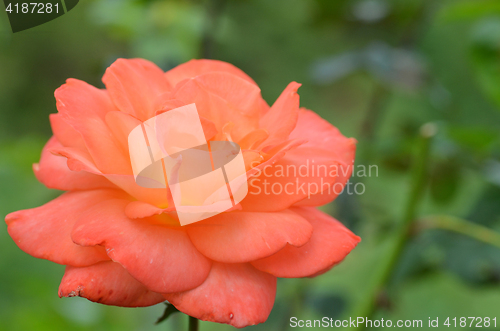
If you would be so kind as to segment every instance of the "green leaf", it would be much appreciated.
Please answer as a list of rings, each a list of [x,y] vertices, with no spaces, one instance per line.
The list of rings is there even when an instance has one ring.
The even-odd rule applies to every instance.
[[[457,160],[447,160],[437,164],[431,173],[430,188],[431,195],[435,202],[442,204],[449,203],[454,196],[457,190],[459,184],[460,176],[460,166]]]
[[[475,0],[473,1],[464,1],[460,2],[444,7],[438,15],[438,21],[447,22],[452,22],[468,20],[473,20],[487,16],[497,15],[500,14],[500,2],[496,0],[487,0],[481,1]]]
[[[383,315],[394,321],[399,319],[408,320],[422,319],[424,328],[428,326],[429,317],[432,319],[439,318],[440,327],[447,318],[459,317],[477,316],[494,318],[498,316],[498,302],[500,302],[500,290],[499,286],[477,287],[470,286],[451,274],[441,272],[432,274],[408,282],[402,285],[394,302],[395,309],[389,313]]]
[[[484,93],[500,108],[500,24],[500,18],[489,18],[481,21],[475,26],[473,30],[471,50],[471,58],[477,80]]]
[[[468,150],[481,153],[488,152],[494,143],[498,138],[498,133],[485,127],[481,127],[477,126],[476,127],[460,126],[457,125],[453,126],[449,125],[447,132],[449,137],[455,142],[462,147]]]

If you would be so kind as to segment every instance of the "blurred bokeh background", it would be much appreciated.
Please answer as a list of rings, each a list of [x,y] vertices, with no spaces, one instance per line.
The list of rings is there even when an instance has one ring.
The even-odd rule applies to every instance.
[[[39,206],[61,193],[40,185],[30,170],[51,134],[48,115],[56,111],[53,91],[72,76],[103,88],[100,79],[106,67],[119,57],[141,57],[151,60],[166,70],[193,58],[212,58],[227,61],[241,68],[258,83],[267,102],[271,104],[290,81],[300,82],[301,106],[314,110],[340,129],[343,134],[358,139],[357,165],[377,165],[371,176],[354,176],[350,182],[363,184],[364,194],[344,194],[324,208],[364,239],[342,264],[315,279],[280,279],[275,306],[266,324],[248,328],[255,330],[289,330],[289,318],[316,319],[326,316],[336,319],[361,316],[390,319],[423,319],[425,328],[428,318],[480,316],[500,319],[500,4],[497,0],[245,0],[181,1],[83,0],[72,11],[49,23],[12,35],[5,13],[0,15],[0,219],[12,211]],[[187,318],[179,313],[157,326],[153,325],[165,306],[131,309],[103,306],[79,298],[59,299],[56,292],[65,267],[28,256],[15,246],[2,222],[0,229],[0,330],[18,331],[33,330],[187,330]],[[201,330],[231,330],[230,326],[202,322]]]

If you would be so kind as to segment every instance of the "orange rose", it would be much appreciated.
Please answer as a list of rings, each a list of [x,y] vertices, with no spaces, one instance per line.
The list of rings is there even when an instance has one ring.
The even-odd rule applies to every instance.
[[[6,218],[9,233],[18,246],[30,255],[66,265],[66,270],[59,289],[59,297],[80,296],[99,303],[121,306],[149,306],[167,300],[181,311],[196,318],[242,327],[264,322],[273,308],[277,277],[302,277],[320,275],[342,260],[361,240],[336,220],[314,208],[334,200],[351,174],[355,150],[355,141],[344,137],[338,130],[313,112],[299,107],[298,83],[291,82],[271,108],[261,97],[260,90],[254,81],[239,69],[227,63],[209,60],[192,60],[165,73],[152,63],[142,59],[119,59],[108,68],[103,78],[107,89],[101,90],[75,79],[70,79],[55,92],[58,113],[50,116],[53,136],[43,149],[40,162],[33,167],[36,176],[46,187],[69,191],[41,207],[11,213]],[[180,226],[164,189],[145,188],[136,184],[132,173],[127,137],[133,128],[157,114],[192,103],[196,105],[206,137],[210,140],[228,140],[240,144],[249,183],[249,193],[236,208],[196,223]]]

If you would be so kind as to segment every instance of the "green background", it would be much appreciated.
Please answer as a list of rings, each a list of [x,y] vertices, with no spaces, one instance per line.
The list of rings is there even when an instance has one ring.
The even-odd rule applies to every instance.
[[[276,303],[267,323],[249,328],[256,330],[289,330],[289,317],[304,319],[357,317],[374,310],[373,319],[423,319],[425,328],[429,319],[466,316],[496,317],[500,328],[500,103],[500,1],[395,0],[305,0],[175,1],[85,0],[59,19],[12,35],[5,12],[0,14],[0,218],[13,211],[38,206],[61,194],[38,183],[31,170],[31,164],[38,161],[42,147],[51,134],[48,115],[56,111],[53,93],[70,76],[100,87],[103,71],[118,57],[142,57],[153,61],[166,70],[190,59],[203,57],[229,61],[246,72],[261,86],[263,97],[271,104],[290,81],[300,82],[301,105],[315,111],[339,128],[344,135],[358,139],[357,165],[378,165],[378,176],[353,178],[352,182],[364,184],[364,195],[344,194],[323,209],[335,216],[364,239],[342,264],[314,279],[279,279]],[[2,222],[0,229],[0,330],[187,330],[187,318],[179,313],[156,327],[153,322],[163,313],[163,305],[134,309],[103,306],[80,298],[57,298],[57,288],[65,267],[28,256],[15,246]],[[398,248],[394,246],[405,220],[413,221],[410,235]],[[231,330],[231,326],[202,322],[200,330]],[[411,200],[411,190],[422,186],[421,194]],[[437,131],[431,138],[423,138],[422,132]],[[419,165],[427,171],[415,177]],[[396,255],[396,264],[387,262]],[[410,200],[416,203],[412,213]]]

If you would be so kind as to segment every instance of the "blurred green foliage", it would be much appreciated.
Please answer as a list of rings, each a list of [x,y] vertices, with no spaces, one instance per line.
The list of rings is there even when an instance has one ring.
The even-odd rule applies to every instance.
[[[118,57],[142,57],[153,61],[166,70],[192,58],[209,57],[231,62],[255,79],[268,103],[272,103],[291,80],[301,82],[301,105],[314,110],[339,128],[344,134],[358,139],[357,164],[378,165],[378,176],[353,178],[352,182],[365,184],[366,192],[361,195],[342,195],[333,203],[322,208],[335,216],[364,239],[345,261],[330,272],[315,279],[279,279],[277,301],[267,323],[249,329],[262,330],[288,330],[291,315],[301,319],[354,317],[360,306],[374,290],[374,280],[391,250],[397,227],[402,222],[410,188],[410,172],[422,125],[433,121],[438,131],[432,140],[424,195],[418,207],[418,217],[439,214],[455,216],[484,226],[492,231],[500,231],[500,3],[495,0],[274,0],[153,1],[111,0],[88,0],[55,21],[12,35],[5,14],[0,14],[0,217],[14,210],[35,207],[59,195],[36,181],[31,169],[50,133],[48,114],[56,112],[53,91],[69,77],[78,78],[102,88],[100,79],[106,67]],[[500,317],[500,250],[466,236],[443,230],[422,230],[417,228],[407,242],[389,280],[387,292],[375,308],[375,318],[420,319],[470,316]],[[80,298],[57,299],[57,287],[65,267],[29,257],[14,245],[3,224],[0,236],[0,330],[181,330],[187,327],[185,316],[176,313],[159,327],[152,324],[163,312],[163,305],[148,308],[130,309],[97,305]],[[202,323],[201,330],[230,330],[230,326]]]

